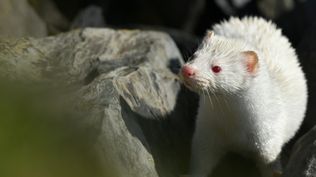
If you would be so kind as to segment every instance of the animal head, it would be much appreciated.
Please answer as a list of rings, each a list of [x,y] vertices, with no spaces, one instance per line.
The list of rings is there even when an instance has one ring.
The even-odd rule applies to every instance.
[[[247,88],[252,79],[257,75],[259,67],[258,56],[256,52],[249,47],[246,43],[236,39],[229,39],[222,36],[218,36],[213,33],[214,32],[208,31],[201,45],[191,58],[193,59],[189,61],[181,68],[180,77],[185,85],[192,90],[199,93],[211,92],[234,93]]]

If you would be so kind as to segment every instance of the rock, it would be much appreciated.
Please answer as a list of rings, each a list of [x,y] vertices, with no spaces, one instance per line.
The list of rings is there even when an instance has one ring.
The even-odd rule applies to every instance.
[[[38,37],[42,37],[47,35],[47,31],[45,23],[43,22],[29,5],[26,0],[0,0],[0,36],[9,37],[23,37],[27,36]]]
[[[189,57],[191,57],[194,52],[195,52],[197,48],[200,44],[202,40],[203,39],[189,33],[174,29],[170,28],[158,27],[153,26],[137,25],[131,25],[125,28],[132,29],[140,29],[145,30],[156,31],[166,33],[173,39],[181,53],[184,60],[185,61],[187,61]],[[177,66],[178,69],[180,69],[180,66]]]
[[[74,87],[74,94],[81,100],[76,103],[79,110],[84,110],[88,114],[81,120],[71,120],[84,122],[83,129],[94,129],[90,139],[99,153],[100,161],[106,166],[110,161],[117,176],[126,176],[137,177],[146,176],[155,177],[159,176],[170,177],[186,173],[188,166],[191,139],[198,100],[196,95],[181,87],[175,73],[177,68],[182,64],[182,59],[180,54],[171,38],[163,33],[139,31],[135,31],[87,28],[82,30],[78,30],[56,36],[38,39],[0,40],[0,75],[15,80],[50,83],[56,85],[61,84]]]
[[[30,3],[39,15],[43,21],[47,24],[47,27],[49,34],[57,34],[61,32],[63,32],[69,29],[69,22],[59,10],[53,0],[29,0]]]
[[[105,27],[105,20],[103,16],[103,11],[101,7],[93,5],[92,5],[90,6],[89,6],[80,12],[77,16],[73,21],[71,27],[73,29],[77,28],[92,27]]]
[[[284,177],[315,177],[316,175],[316,127],[315,127],[305,135],[299,139],[296,143],[293,149],[287,166],[284,173]]]

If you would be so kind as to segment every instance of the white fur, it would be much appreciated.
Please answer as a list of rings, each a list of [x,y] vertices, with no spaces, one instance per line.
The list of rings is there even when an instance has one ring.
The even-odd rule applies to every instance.
[[[200,93],[201,98],[193,141],[192,148],[191,172],[193,177],[206,177],[212,170],[224,154],[229,151],[234,151],[246,155],[255,159],[261,169],[263,177],[271,177],[274,170],[274,165],[283,145],[291,139],[298,129],[304,117],[307,101],[307,92],[306,81],[294,50],[286,38],[282,35],[280,30],[273,24],[261,18],[248,17],[243,19],[232,18],[213,27],[214,34],[210,37],[206,37],[200,47],[195,53],[192,60],[186,64],[195,69],[195,77],[191,79],[184,79],[184,83],[193,90]],[[258,69],[255,74],[249,73],[246,68],[246,56],[241,53],[245,51],[253,51],[257,53],[259,61]],[[217,74],[213,73],[210,68],[214,65],[222,66],[222,71]]]

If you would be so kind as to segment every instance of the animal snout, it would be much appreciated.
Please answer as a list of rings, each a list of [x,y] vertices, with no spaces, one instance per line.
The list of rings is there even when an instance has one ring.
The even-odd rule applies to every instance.
[[[190,67],[192,66],[184,65],[181,70],[182,75],[186,78],[190,78],[194,76],[195,75],[195,71],[194,68]]]

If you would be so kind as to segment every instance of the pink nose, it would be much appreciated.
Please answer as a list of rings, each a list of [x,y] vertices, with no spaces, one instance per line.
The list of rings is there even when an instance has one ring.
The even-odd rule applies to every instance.
[[[195,74],[195,70],[191,67],[187,65],[186,65],[182,67],[182,75],[185,77],[190,78],[188,77],[193,77]]]

